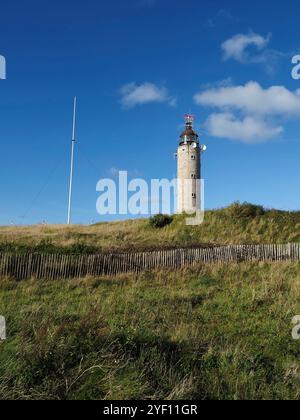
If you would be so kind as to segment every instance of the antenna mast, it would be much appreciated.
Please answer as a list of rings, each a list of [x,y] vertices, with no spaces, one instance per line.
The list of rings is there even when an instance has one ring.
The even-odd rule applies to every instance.
[[[68,225],[72,224],[71,223],[71,219],[72,199],[72,193],[73,181],[74,161],[74,156],[75,138],[76,118],[77,97],[74,98],[73,119],[72,137],[71,156],[71,165],[70,174],[69,195],[68,216]]]

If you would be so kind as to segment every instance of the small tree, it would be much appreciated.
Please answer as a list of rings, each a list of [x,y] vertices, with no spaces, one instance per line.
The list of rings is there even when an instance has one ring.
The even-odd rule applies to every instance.
[[[173,217],[168,215],[158,214],[150,218],[149,222],[150,226],[154,228],[159,229],[163,228],[169,225],[173,222]]]

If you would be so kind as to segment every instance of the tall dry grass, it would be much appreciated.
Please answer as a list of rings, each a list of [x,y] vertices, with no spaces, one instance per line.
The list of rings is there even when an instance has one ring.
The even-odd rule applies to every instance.
[[[185,225],[185,216],[181,215],[175,216],[172,224],[161,229],[151,227],[148,219],[132,220],[121,222],[103,223],[92,226],[39,226],[17,227],[0,227],[0,250],[35,250],[49,252],[64,252],[68,249],[72,252],[86,252],[124,250],[138,250],[171,247],[190,246],[204,244],[243,244],[300,242],[300,212],[288,212],[272,210],[268,211],[262,210],[259,206],[234,204],[228,208],[206,212],[204,224],[194,227]]]

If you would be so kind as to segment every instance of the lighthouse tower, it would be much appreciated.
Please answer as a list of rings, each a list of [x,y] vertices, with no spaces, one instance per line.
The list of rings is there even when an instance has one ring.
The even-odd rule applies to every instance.
[[[184,131],[180,137],[179,146],[177,150],[178,172],[177,179],[178,177],[177,198],[177,213],[194,213],[201,208],[201,152],[205,150],[205,146],[201,146],[199,142],[199,135],[193,130],[194,117],[191,115],[185,115],[185,122],[186,126]]]

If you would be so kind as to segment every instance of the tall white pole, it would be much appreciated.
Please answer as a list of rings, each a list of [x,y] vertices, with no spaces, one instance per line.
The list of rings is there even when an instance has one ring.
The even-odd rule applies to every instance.
[[[74,160],[74,154],[75,138],[76,118],[76,113],[77,99],[75,96],[74,100],[73,119],[72,141],[71,154],[71,163],[70,174],[69,195],[68,216],[68,225],[72,224],[71,223],[71,219],[72,199],[72,194],[73,180]]]

